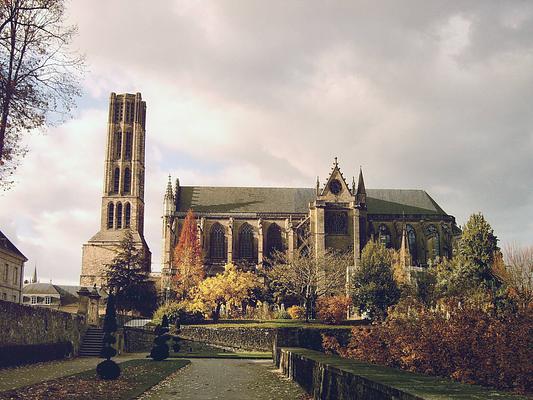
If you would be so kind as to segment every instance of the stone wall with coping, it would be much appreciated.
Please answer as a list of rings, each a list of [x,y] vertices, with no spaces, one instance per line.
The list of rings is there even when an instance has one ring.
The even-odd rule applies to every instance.
[[[276,332],[276,328],[260,328],[238,327],[220,327],[196,326],[181,326],[179,337],[184,339],[231,348],[238,350],[253,351],[271,351],[275,340]]]
[[[154,330],[129,327],[125,327],[123,330],[124,342],[124,351],[129,353],[140,352],[149,352],[153,346],[153,342],[156,336]]]
[[[2,364],[12,365],[17,362],[16,353],[23,354],[27,353],[26,360],[19,360],[22,362],[43,361],[51,357],[56,358],[62,356],[77,356],[81,341],[86,329],[85,319],[79,315],[38,307],[27,306],[5,301],[0,301],[0,354],[4,354]]]
[[[269,328],[247,327],[240,326],[232,327],[211,327],[207,326],[182,326],[179,335],[181,338],[240,350],[251,351],[272,351],[276,360],[279,355],[279,348],[284,347],[299,347],[322,351],[322,334],[336,337],[341,345],[347,344],[351,330],[350,328]]]

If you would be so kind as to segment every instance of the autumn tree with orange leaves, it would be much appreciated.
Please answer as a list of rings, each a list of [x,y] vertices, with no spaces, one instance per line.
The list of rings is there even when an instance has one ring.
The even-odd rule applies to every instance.
[[[203,265],[203,259],[198,234],[198,229],[195,216],[191,208],[187,214],[182,227],[178,243],[174,251],[173,260],[173,267],[176,272],[172,279],[173,283],[173,290],[175,291],[177,299],[181,300],[187,297],[191,289],[195,287],[203,280],[205,275]]]

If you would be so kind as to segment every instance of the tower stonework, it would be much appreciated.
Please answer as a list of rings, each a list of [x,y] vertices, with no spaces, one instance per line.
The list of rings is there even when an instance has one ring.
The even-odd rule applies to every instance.
[[[106,265],[110,263],[115,256],[126,230],[131,230],[137,247],[144,249],[146,256],[150,258],[151,254],[144,238],[144,190],[145,168],[145,129],[146,103],[142,99],[140,93],[132,94],[119,94],[111,93],[109,109],[107,141],[106,148],[101,211],[100,230],[88,242],[83,245],[82,256],[82,269],[79,283],[83,286],[101,285],[105,283],[105,277]]]

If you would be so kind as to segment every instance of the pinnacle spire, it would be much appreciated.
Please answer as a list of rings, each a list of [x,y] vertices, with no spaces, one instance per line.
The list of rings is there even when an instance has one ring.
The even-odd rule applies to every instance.
[[[357,204],[363,207],[366,207],[366,192],[363,175],[362,168],[360,165],[360,170],[359,174],[358,183],[357,189],[355,195]]]
[[[320,187],[319,176],[317,176],[316,185],[316,191],[317,197],[320,193]]]
[[[169,173],[167,186],[166,190],[165,197],[166,198],[172,199],[173,197],[173,192],[171,178],[170,174]]]

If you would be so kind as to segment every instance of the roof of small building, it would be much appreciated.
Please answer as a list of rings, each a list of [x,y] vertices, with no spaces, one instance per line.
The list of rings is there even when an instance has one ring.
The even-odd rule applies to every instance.
[[[23,287],[23,295],[46,296],[59,296],[63,305],[71,304],[77,302],[79,298],[78,292],[83,286],[71,285],[57,285],[50,283],[31,283]],[[108,296],[107,292],[103,289],[99,287],[98,292],[103,298],[107,298]],[[91,291],[91,287],[86,288]]]
[[[28,260],[26,256],[12,243],[2,231],[0,231],[0,248],[8,251],[16,256],[23,258],[25,262],[26,261]]]
[[[186,212],[189,208],[200,213],[284,213],[291,214],[296,213],[307,214],[309,209],[309,203],[316,199],[316,188],[286,188],[264,187],[215,187],[193,186],[180,186],[178,212]],[[369,214],[424,214],[447,215],[445,211],[423,190],[387,189],[367,189],[367,209]]]

